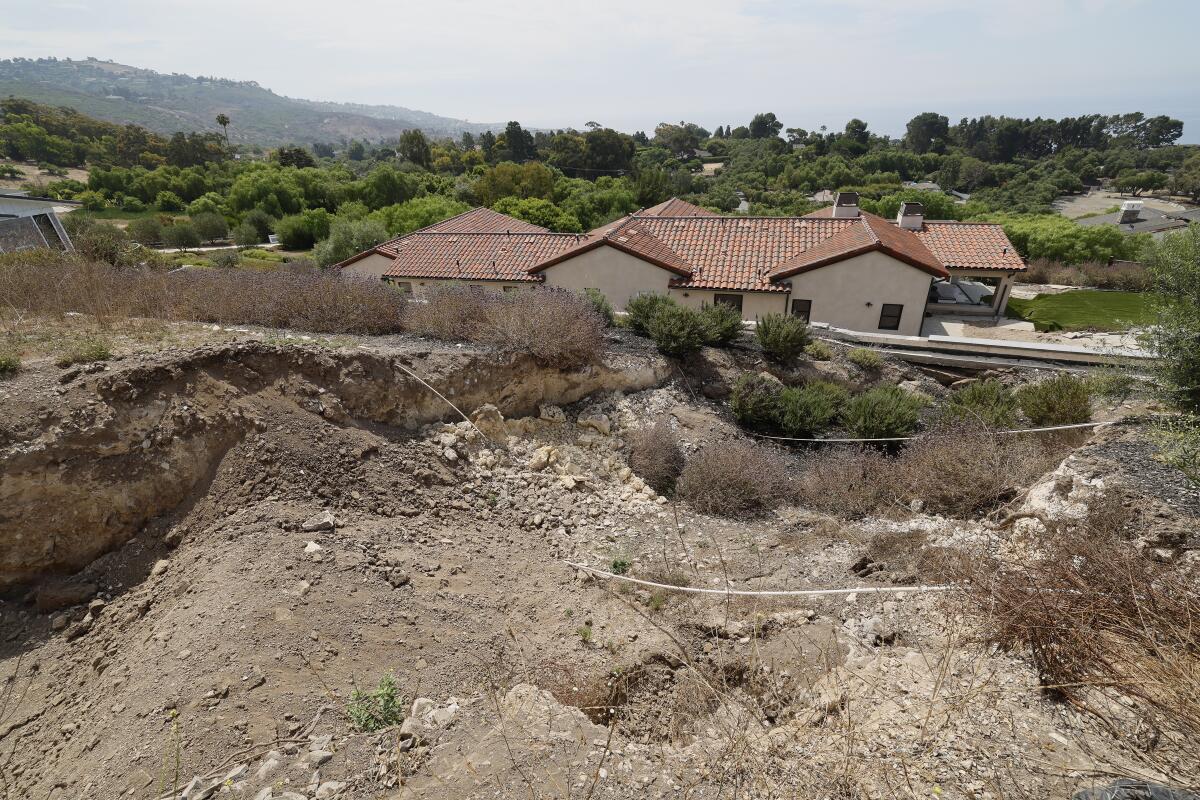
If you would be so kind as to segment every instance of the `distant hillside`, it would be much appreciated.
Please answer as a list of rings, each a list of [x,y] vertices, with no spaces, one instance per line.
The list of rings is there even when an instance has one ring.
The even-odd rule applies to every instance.
[[[254,82],[170,74],[98,60],[13,59],[0,61],[0,96],[14,95],[50,105],[69,106],[85,114],[116,123],[134,123],[156,132],[219,130],[214,121],[218,113],[225,113],[233,120],[228,130],[231,141],[272,146],[291,143],[333,142],[353,138],[373,141],[397,136],[405,129],[419,128],[431,136],[459,136],[464,131],[503,130],[503,123],[472,123],[396,106],[355,105],[301,100],[280,96]]]

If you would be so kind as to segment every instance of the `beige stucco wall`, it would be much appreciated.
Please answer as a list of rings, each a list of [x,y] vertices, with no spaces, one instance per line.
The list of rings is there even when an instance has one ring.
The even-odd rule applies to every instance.
[[[917,336],[920,332],[932,275],[879,252],[870,252],[846,260],[791,277],[792,299],[808,299],[812,301],[811,320],[854,330],[876,332],[883,303],[898,303],[904,306],[897,334]]]
[[[543,271],[546,286],[558,287],[580,292],[588,288],[599,289],[616,311],[623,311],[628,300],[635,295],[644,292],[667,293],[670,279],[678,276],[673,273],[609,246],[601,246],[554,265]]]
[[[740,292],[728,291],[720,294],[740,294],[742,298],[742,315],[745,320],[754,320],[768,313],[785,313],[787,309],[787,294],[782,292],[778,293],[758,292]],[[717,292],[689,289],[671,289],[669,293],[676,301],[685,306],[698,309],[705,305],[712,305]]]
[[[393,260],[386,256],[375,253],[342,268],[341,273],[344,277],[361,278],[380,278],[385,271],[389,268]]]
[[[540,284],[529,282],[479,281],[434,279],[398,278],[387,278],[388,283],[407,283],[411,284],[414,297],[421,297],[433,289],[439,287],[456,285],[463,286],[473,286],[486,291],[503,291],[507,288],[511,290],[535,288]]]

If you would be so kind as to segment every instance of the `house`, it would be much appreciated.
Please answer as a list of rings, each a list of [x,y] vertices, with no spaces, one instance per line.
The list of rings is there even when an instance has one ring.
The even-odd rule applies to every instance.
[[[1169,231],[1185,228],[1189,225],[1188,212],[1171,212],[1146,207],[1142,200],[1127,200],[1122,202],[1120,210],[1116,212],[1075,219],[1078,225],[1088,227],[1103,225],[1115,225],[1124,234],[1148,233],[1157,239]]]
[[[0,193],[0,253],[12,252],[25,249],[49,247],[60,250],[74,250],[68,235],[58,219],[55,211],[56,207],[80,205],[76,202],[33,196],[23,193]]]
[[[856,193],[841,192],[832,206],[803,217],[725,217],[676,199],[634,213],[586,234],[557,234],[484,208],[476,209],[377,246],[338,265],[346,277],[382,279],[418,295],[436,286],[456,282],[504,292],[539,285],[578,291],[598,289],[618,311],[639,292],[661,292],[694,309],[713,302],[735,306],[748,321],[769,313],[788,313],[846,329],[919,335],[926,311],[1002,315],[1014,277],[1026,267],[997,224],[924,221],[922,204],[905,202],[895,222],[861,211]]]

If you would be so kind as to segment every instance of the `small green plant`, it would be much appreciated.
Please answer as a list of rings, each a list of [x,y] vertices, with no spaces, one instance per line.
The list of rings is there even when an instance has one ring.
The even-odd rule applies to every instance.
[[[612,306],[602,292],[594,288],[588,288],[584,290],[585,298],[589,301],[594,311],[604,320],[606,327],[612,327],[614,323],[614,312]]]
[[[856,437],[867,439],[902,437],[910,435],[917,427],[921,411],[927,402],[924,398],[894,386],[885,386],[872,389],[851,399],[846,405],[841,418],[844,426]]]
[[[954,392],[946,403],[945,412],[950,418],[972,421],[994,428],[1010,427],[1016,420],[1018,409],[1017,400],[1011,391],[997,380],[991,379],[972,383]]]
[[[593,635],[593,630],[590,624],[585,623],[576,630],[577,635],[579,636],[583,644],[588,644],[592,641]]]
[[[825,430],[831,425],[850,398],[849,392],[837,385],[826,381],[815,380],[801,387],[789,387],[780,392],[778,399],[780,427],[786,435],[796,437],[809,437]]]
[[[867,348],[853,348],[847,354],[847,359],[857,366],[863,369],[878,369],[883,363],[883,358],[878,352]]]
[[[1127,400],[1134,392],[1137,386],[1138,380],[1130,373],[1115,367],[1103,367],[1091,371],[1087,378],[1087,383],[1092,394],[1113,403],[1121,403]]]
[[[1155,424],[1151,429],[1151,440],[1158,449],[1157,458],[1164,463],[1180,471],[1194,484],[1200,485],[1200,416],[1183,414]]]
[[[743,330],[744,326],[740,310],[730,305],[721,303],[711,305],[705,304],[701,309],[700,314],[704,329],[704,344],[715,347],[724,347],[736,340]]]
[[[813,360],[822,361],[826,361],[831,359],[833,355],[832,349],[824,342],[820,341],[813,341],[804,347],[804,354]]]
[[[381,678],[376,689],[365,692],[356,687],[352,690],[346,710],[353,724],[362,732],[373,732],[401,723],[405,717],[404,698],[399,694],[394,674],[389,672]]]
[[[626,575],[631,566],[631,562],[627,559],[623,557],[618,557],[611,560],[610,570],[613,574],[620,575]]]
[[[668,599],[666,590],[656,590],[648,597],[647,604],[648,610],[652,613],[657,613],[661,611],[666,607]]]
[[[15,374],[21,370],[21,359],[16,353],[0,350],[0,378],[7,377]]]
[[[1022,411],[1031,423],[1038,426],[1048,426],[1083,423],[1091,419],[1091,392],[1087,381],[1070,373],[1062,372],[1049,379],[1021,386],[1017,391],[1017,399]]]
[[[626,321],[630,329],[639,334],[646,336],[650,335],[649,328],[652,321],[660,310],[666,307],[678,305],[667,295],[650,292],[644,292],[634,296],[626,304]]]
[[[706,335],[705,323],[699,312],[672,302],[658,310],[650,321],[648,331],[657,348],[665,354],[677,357],[683,357],[697,351],[705,343]]]
[[[76,364],[89,363],[106,360],[112,356],[111,347],[108,341],[100,337],[84,337],[73,342],[68,349],[64,351],[56,361],[56,365],[61,368],[69,367]]]
[[[808,324],[800,317],[781,314],[767,314],[757,320],[755,335],[764,352],[771,358],[783,362],[789,361],[802,351],[808,343],[810,336]]]
[[[731,392],[731,409],[738,422],[749,428],[771,428],[778,424],[780,411],[779,397],[783,387],[779,380],[766,373],[745,373],[736,382]]]

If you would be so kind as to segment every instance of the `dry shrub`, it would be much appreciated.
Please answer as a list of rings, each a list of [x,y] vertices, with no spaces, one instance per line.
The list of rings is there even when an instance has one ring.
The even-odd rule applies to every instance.
[[[1152,280],[1146,267],[1141,263],[1125,261],[1108,264],[1100,262],[1086,262],[1072,266],[1043,258],[1031,260],[1021,279],[1027,283],[1051,283],[1075,286],[1130,291],[1146,291],[1151,288]]]
[[[631,437],[629,464],[633,471],[659,494],[666,495],[674,491],[675,485],[684,465],[684,457],[672,428],[666,420],[659,420],[653,425],[635,431]]]
[[[604,352],[604,320],[587,298],[565,291],[549,289],[535,289],[503,293],[466,286],[451,286],[432,290],[424,303],[415,303],[408,318],[414,332],[442,339],[467,341],[494,346],[505,352],[529,354],[546,366],[565,368],[580,366],[593,362]]]
[[[380,282],[347,280],[332,272],[287,267],[271,272],[195,269],[166,272],[142,268],[119,268],[73,255],[59,255],[47,250],[14,254],[0,258],[0,309],[12,315],[55,316],[74,311],[96,317],[102,324],[112,320],[135,317],[300,329],[321,333],[378,334],[401,332],[405,298]]]
[[[790,462],[778,453],[750,443],[734,442],[711,444],[689,459],[677,483],[677,495],[699,512],[723,516],[735,516],[761,514],[791,499]]]
[[[856,518],[875,513],[894,502],[886,484],[886,478],[891,468],[889,460],[882,451],[872,448],[848,447],[832,447],[817,452],[807,459],[797,482],[798,502],[806,508],[845,518]]]
[[[966,587],[960,599],[976,617],[984,643],[1029,654],[1045,691],[1100,719],[1115,736],[1172,777],[1191,784],[1200,778],[1200,585],[1183,564],[1159,563],[1142,556],[1127,539],[1130,518],[1101,503],[1098,512],[1080,523],[1052,525],[1036,542],[1036,550],[1008,560],[965,558],[958,561],[959,573],[949,576]]]

